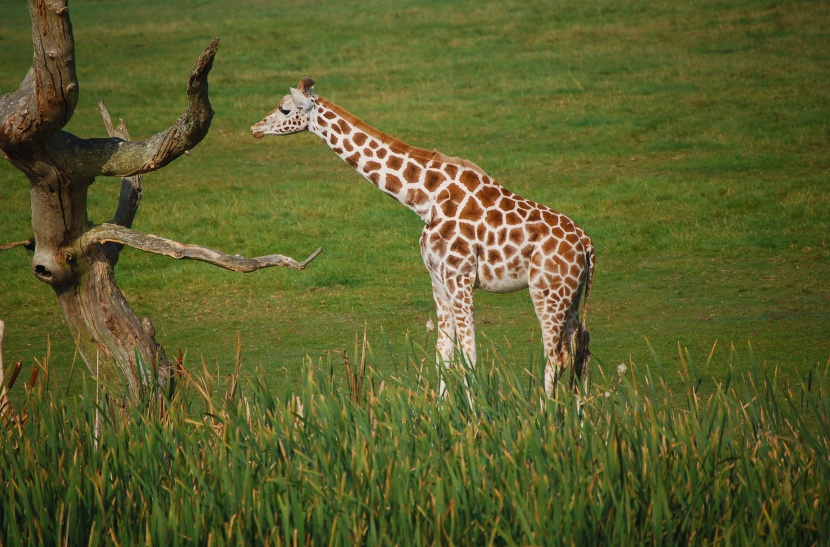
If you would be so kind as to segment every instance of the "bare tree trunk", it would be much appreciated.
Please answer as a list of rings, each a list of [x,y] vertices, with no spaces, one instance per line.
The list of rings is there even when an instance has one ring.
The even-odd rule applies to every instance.
[[[187,88],[188,108],[173,126],[144,141],[131,141],[123,123],[114,129],[107,110],[100,104],[109,138],[82,139],[61,130],[72,116],[79,94],[74,62],[74,40],[66,0],[29,0],[34,50],[33,65],[17,90],[0,98],[0,152],[29,178],[34,236],[33,274],[55,290],[74,340],[78,340],[79,351],[94,376],[99,370],[101,379],[112,386],[127,386],[127,397],[138,402],[148,389],[172,390],[170,362],[154,338],[154,330],[149,320],[139,321],[116,285],[113,268],[124,245],[180,258],[194,258],[226,267],[243,264],[237,271],[250,271],[264,267],[283,265],[300,269],[317,254],[300,263],[279,255],[254,259],[225,255],[212,250],[136,233],[129,229],[137,211],[141,194],[141,174],[157,170],[198,144],[207,133],[214,113],[209,102],[207,77],[219,45],[215,38],[198,58],[191,73]],[[93,227],[87,216],[87,194],[90,184],[101,175],[122,177],[122,192],[112,223]],[[31,243],[23,240],[5,248]]]

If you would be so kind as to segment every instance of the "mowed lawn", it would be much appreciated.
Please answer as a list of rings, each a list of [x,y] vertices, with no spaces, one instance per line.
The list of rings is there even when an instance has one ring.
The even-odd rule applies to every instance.
[[[134,229],[247,256],[281,253],[302,259],[320,245],[326,251],[303,272],[275,269],[244,275],[126,249],[115,275],[137,314],[150,316],[169,355],[181,346],[191,360],[229,371],[235,359],[237,332],[241,335],[243,365],[263,368],[272,387],[299,386],[305,358],[342,363],[338,350],[353,348],[355,333],[367,330],[376,369],[389,370],[403,359],[406,334],[423,345],[427,320],[434,315],[429,280],[418,251],[420,219],[364,181],[312,134],[254,140],[249,131],[303,75],[315,78],[317,92],[376,127],[411,144],[470,159],[511,190],[563,212],[580,224],[595,241],[597,262],[588,318],[595,366],[654,362],[646,337],[673,381],[680,346],[701,363],[716,343],[710,372],[718,377],[729,362],[732,343],[742,356],[751,342],[755,358],[792,380],[830,357],[830,35],[830,6],[825,2],[468,2],[434,2],[106,1],[76,0],[71,5],[81,96],[67,131],[86,138],[106,136],[96,103],[103,98],[114,117],[124,117],[134,139],[146,138],[172,124],[186,107],[185,86],[192,63],[215,35],[222,41],[209,82],[215,116],[208,137],[186,157],[145,178],[143,199]],[[5,361],[42,359],[51,341],[52,372],[67,381],[74,347],[53,292],[30,274],[31,256],[20,248],[0,253],[0,318],[6,322]],[[539,330],[527,292],[504,295],[476,294],[476,319],[481,356],[495,344],[517,368],[541,374]],[[29,16],[24,2],[0,0],[0,94],[15,90],[32,60]],[[0,163],[0,244],[31,236],[28,184],[24,176],[5,161]],[[90,188],[91,219],[103,223],[114,213],[119,180],[101,178]]]

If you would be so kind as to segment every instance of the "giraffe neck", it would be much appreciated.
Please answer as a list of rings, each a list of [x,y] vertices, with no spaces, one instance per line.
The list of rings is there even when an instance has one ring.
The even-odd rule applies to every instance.
[[[378,188],[418,214],[425,223],[429,224],[436,193],[447,180],[456,178],[460,170],[465,168],[474,169],[483,174],[477,166],[465,160],[449,157],[434,151],[428,151],[408,145],[373,128],[353,115],[323,98],[318,96],[318,105],[311,111],[309,130],[325,141],[334,152]]]

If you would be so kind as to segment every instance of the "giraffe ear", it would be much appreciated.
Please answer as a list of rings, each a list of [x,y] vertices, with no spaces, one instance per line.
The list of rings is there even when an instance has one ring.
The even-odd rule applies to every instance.
[[[299,90],[295,88],[290,88],[290,92],[295,105],[300,108],[307,111],[311,109],[313,105],[311,98],[307,96]]]

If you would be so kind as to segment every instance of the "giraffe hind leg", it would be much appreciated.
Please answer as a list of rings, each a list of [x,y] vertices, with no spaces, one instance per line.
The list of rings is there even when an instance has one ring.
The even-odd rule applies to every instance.
[[[551,287],[542,288],[536,287],[530,287],[530,293],[541,328],[545,355],[544,385],[547,396],[552,397],[559,378],[570,360],[569,343],[565,335],[567,304]]]

